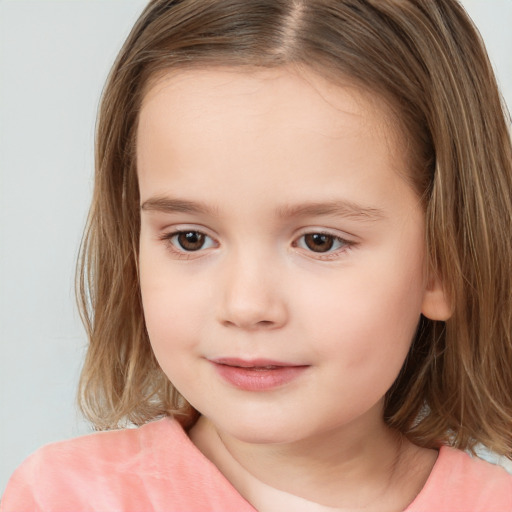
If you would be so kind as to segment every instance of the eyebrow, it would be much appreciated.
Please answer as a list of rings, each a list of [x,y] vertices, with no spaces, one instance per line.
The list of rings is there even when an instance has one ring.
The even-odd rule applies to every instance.
[[[345,200],[331,200],[333,201],[303,203],[295,205],[285,205],[281,206],[276,209],[276,217],[283,219],[298,217],[313,216],[338,216],[355,220],[372,222],[385,219],[385,214],[381,209],[360,205],[354,202]],[[202,214],[212,216],[219,216],[219,209],[203,203],[182,199],[166,197],[153,197],[143,202],[141,206],[141,211],[156,211],[164,213],[181,213]]]
[[[166,213],[187,213],[204,214],[212,216],[218,216],[218,209],[209,206],[205,204],[188,200],[165,197],[153,197],[142,203],[141,210],[146,211],[156,211]]]
[[[385,218],[384,212],[377,208],[363,206],[351,201],[345,200],[333,200],[325,202],[311,202],[303,204],[293,205],[285,205],[277,209],[276,213],[279,218],[288,218],[306,216],[326,216],[331,215],[365,221],[374,221],[381,220]]]

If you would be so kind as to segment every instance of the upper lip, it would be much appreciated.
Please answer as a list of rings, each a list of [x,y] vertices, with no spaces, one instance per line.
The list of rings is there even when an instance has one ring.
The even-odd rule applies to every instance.
[[[308,366],[306,365],[292,363],[260,358],[247,360],[248,359],[233,358],[228,357],[224,358],[217,358],[209,360],[214,363],[229,366],[247,368],[281,367],[287,367]]]

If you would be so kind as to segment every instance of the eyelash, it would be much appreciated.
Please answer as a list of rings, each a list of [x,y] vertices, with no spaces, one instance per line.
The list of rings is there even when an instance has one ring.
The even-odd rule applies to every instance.
[[[304,249],[313,254],[317,255],[318,259],[325,260],[333,260],[339,258],[341,253],[345,253],[353,248],[357,243],[321,230],[320,230],[303,233],[298,239],[299,240],[309,235],[318,235],[328,237],[332,242],[333,246],[337,243],[342,246],[331,252],[332,246],[329,247],[328,252],[316,252],[308,248]],[[188,229],[178,230],[161,235],[160,239],[165,242],[170,250],[181,259],[189,259],[196,253],[198,253],[205,248],[203,246],[196,250],[187,250],[182,247],[179,250],[173,242],[173,239],[184,234],[192,234],[203,236],[212,240],[213,238],[198,230]],[[297,247],[297,242],[294,242],[294,247]]]

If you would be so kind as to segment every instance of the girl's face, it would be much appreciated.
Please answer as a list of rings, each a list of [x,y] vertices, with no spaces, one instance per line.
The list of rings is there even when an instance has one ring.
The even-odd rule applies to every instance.
[[[141,200],[140,282],[147,328],[155,355],[167,376],[187,400],[221,430],[249,443],[289,442],[310,438],[334,429],[363,428],[381,423],[383,397],[397,376],[411,344],[421,312],[434,317],[443,296],[425,277],[424,215],[417,196],[407,181],[407,144],[383,107],[355,87],[337,87],[311,72],[301,74],[285,69],[250,72],[213,68],[209,70],[176,71],[155,82],[143,101],[138,130],[137,162]]]

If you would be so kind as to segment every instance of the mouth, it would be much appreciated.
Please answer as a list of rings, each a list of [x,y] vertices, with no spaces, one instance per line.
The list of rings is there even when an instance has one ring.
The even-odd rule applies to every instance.
[[[230,385],[239,389],[247,391],[267,391],[284,386],[295,380],[303,374],[310,365],[302,365],[294,363],[277,361],[265,359],[259,359],[247,360],[235,358],[218,358],[210,361],[222,379]]]
[[[261,369],[265,370],[289,367],[305,366],[307,365],[298,365],[293,363],[283,362],[265,359],[261,359],[247,360],[236,358],[220,358],[211,360],[213,363],[232,367],[236,367],[248,369],[261,370]]]

